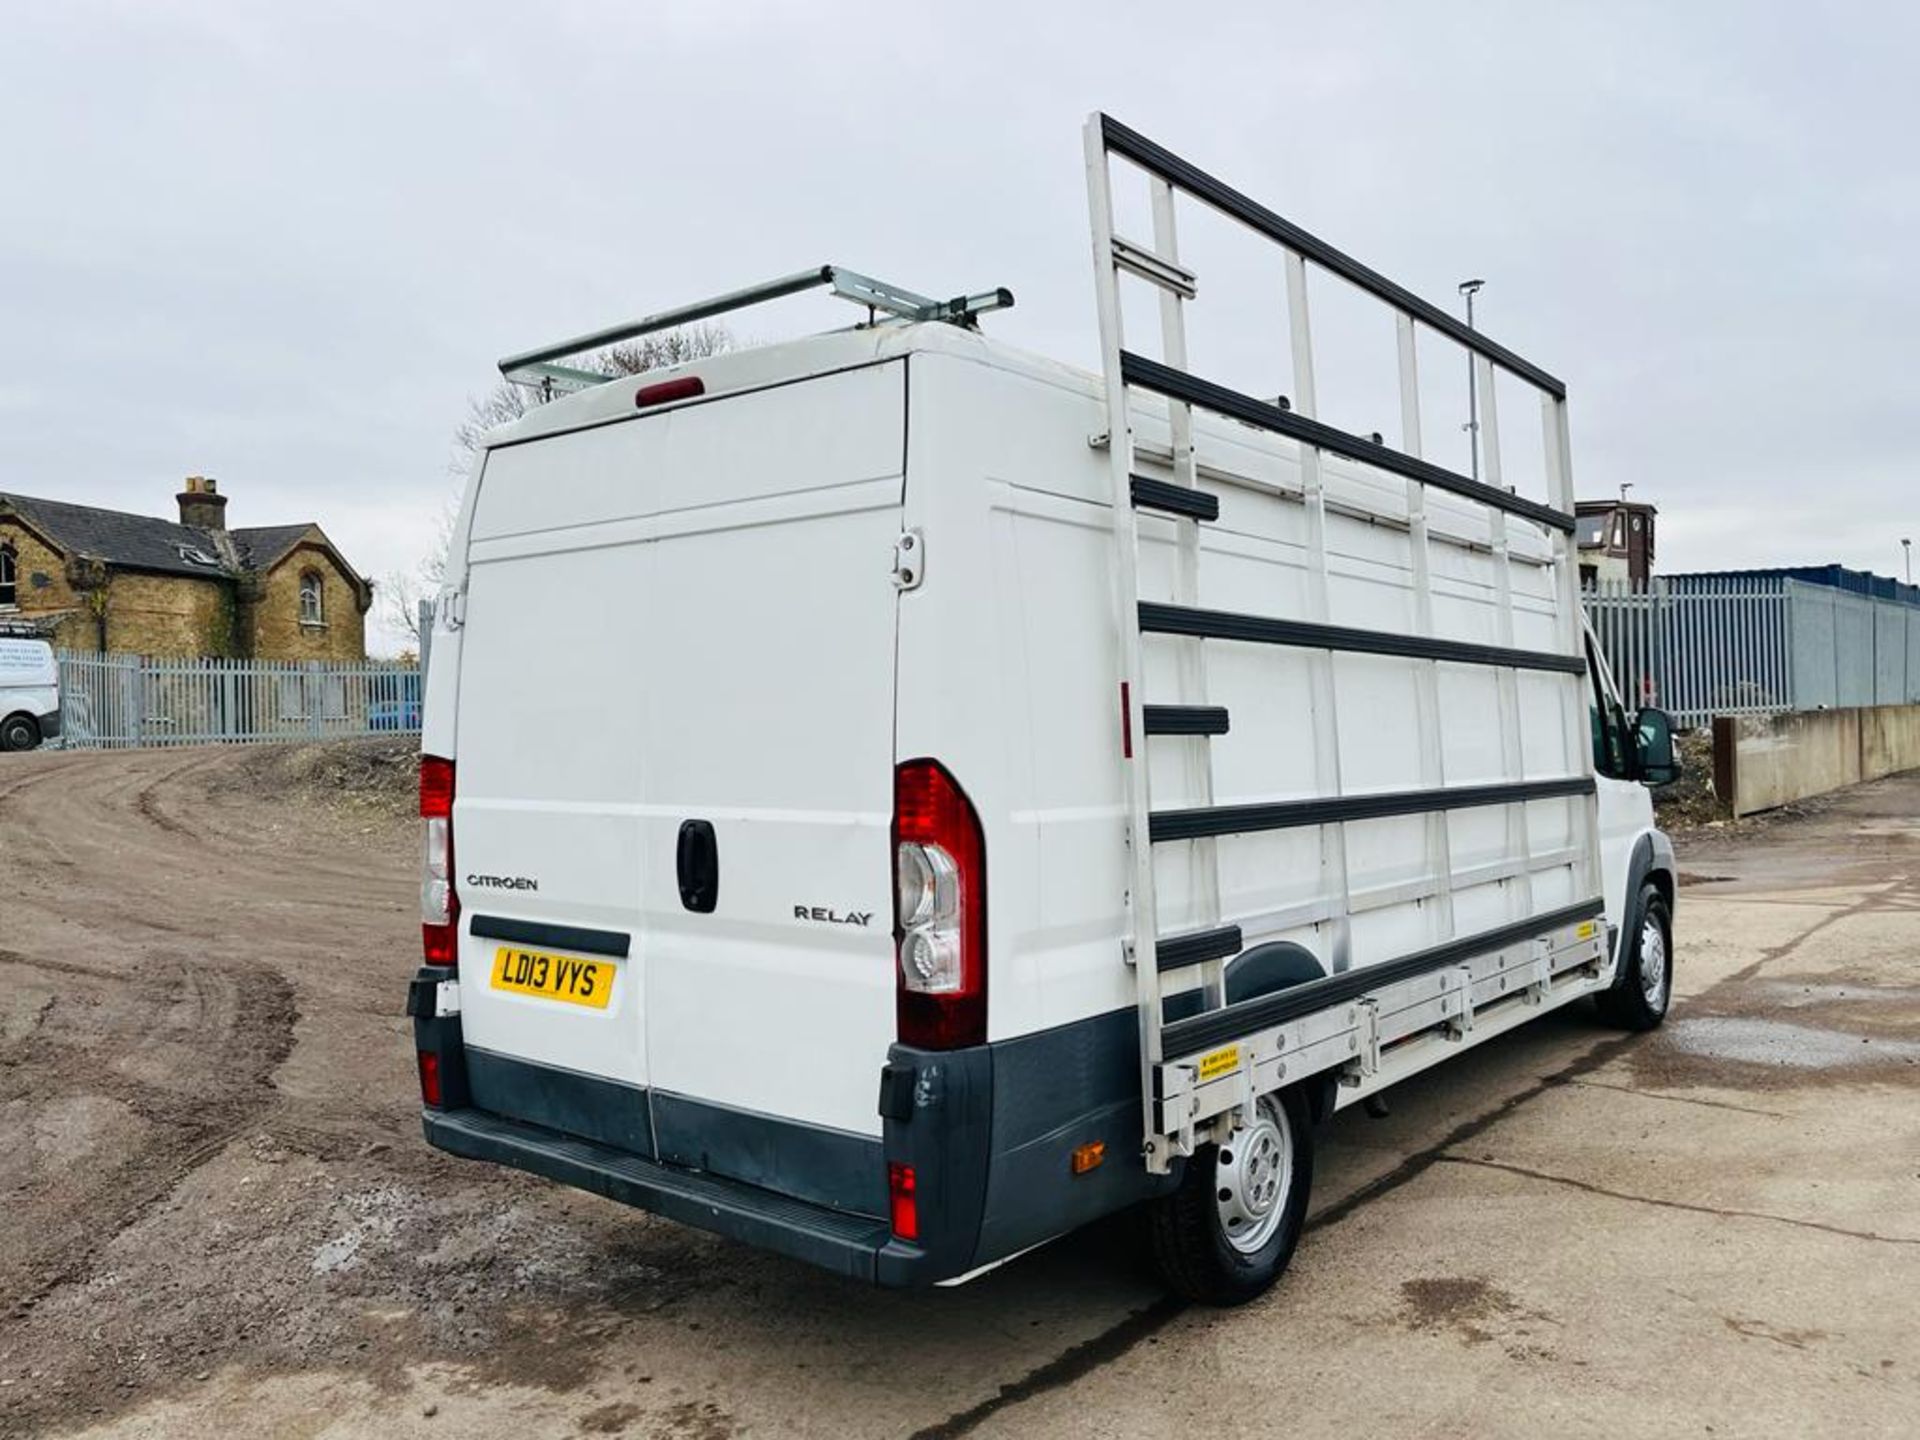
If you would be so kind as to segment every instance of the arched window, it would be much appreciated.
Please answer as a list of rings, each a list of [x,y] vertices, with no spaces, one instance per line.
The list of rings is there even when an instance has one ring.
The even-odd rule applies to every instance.
[[[308,570],[301,573],[299,593],[300,621],[304,624],[319,624],[324,622],[323,580],[318,571]]]
[[[17,606],[17,556],[12,544],[0,544],[0,608],[10,608]]]

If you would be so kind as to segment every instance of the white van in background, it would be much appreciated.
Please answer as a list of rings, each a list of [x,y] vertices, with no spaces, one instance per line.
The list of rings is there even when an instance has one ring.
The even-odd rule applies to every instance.
[[[61,734],[61,722],[58,666],[50,645],[45,640],[0,637],[0,751],[30,750]]]
[[[1643,787],[1674,773],[1665,717],[1628,714],[1580,619],[1562,387],[1554,378],[1100,115],[1087,132],[1104,374],[1059,365],[979,335],[977,315],[1012,302],[1004,290],[939,302],[828,267],[501,362],[504,372],[566,393],[487,437],[453,534],[427,682],[422,766],[424,962],[410,988],[427,1141],[454,1154],[515,1166],[887,1286],[955,1281],[1117,1209],[1145,1206],[1155,1260],[1177,1292],[1214,1303],[1249,1299],[1282,1270],[1304,1223],[1317,1122],[1528,1020],[1583,999],[1628,1028],[1657,1026],[1669,1002],[1674,863]],[[1403,435],[1396,449],[1315,421],[1303,277],[1292,310],[1293,396],[1259,400],[1188,374],[1178,320],[1195,287],[1170,233],[1175,190],[1381,298],[1402,320]],[[1420,459],[1414,329],[1449,340],[1541,392],[1551,494],[1531,500],[1500,485],[1500,423],[1483,417],[1486,484]],[[814,286],[869,307],[866,325],[615,381],[559,364],[568,355]],[[1151,243],[1111,234],[1107,158],[1117,151],[1166,188]],[[1163,290],[1161,361],[1127,348],[1114,291],[1122,274]],[[1540,415],[1507,432],[1539,444]]]

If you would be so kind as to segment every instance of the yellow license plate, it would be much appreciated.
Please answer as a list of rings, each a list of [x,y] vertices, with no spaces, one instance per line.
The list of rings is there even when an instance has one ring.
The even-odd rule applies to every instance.
[[[548,998],[597,1009],[605,1009],[610,1001],[617,967],[611,962],[501,946],[496,952],[491,985],[497,990]]]

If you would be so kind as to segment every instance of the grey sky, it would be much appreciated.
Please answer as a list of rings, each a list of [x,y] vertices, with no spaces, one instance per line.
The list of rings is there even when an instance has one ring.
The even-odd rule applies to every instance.
[[[449,488],[448,434],[506,351],[829,259],[937,294],[1007,284],[1020,301],[990,329],[1032,348],[1090,364],[1094,346],[1078,124],[1102,107],[1439,303],[1468,275],[1484,275],[1483,327],[1569,382],[1580,493],[1609,495],[1624,480],[1662,508],[1662,569],[1838,561],[1896,574],[1902,534],[1920,538],[1920,292],[1920,11],[1905,5],[1364,4],[1243,6],[965,4],[937,22],[904,5],[390,4],[371,5],[13,4],[0,27],[0,120],[9,141],[0,183],[0,488],[166,514],[182,474],[218,475],[235,525],[317,518],[356,563],[378,576],[424,551]],[[1278,267],[1195,219],[1186,235],[1203,280],[1194,368],[1265,393],[1288,387]],[[1333,349],[1321,388],[1329,419],[1393,435],[1391,331],[1370,320],[1381,343]],[[1425,352],[1428,453],[1464,466],[1457,366]],[[746,323],[748,339],[810,328],[823,315],[803,304]],[[1535,423],[1502,392],[1503,428],[1532,444]],[[1315,328],[1328,335],[1342,301],[1315,293]]]

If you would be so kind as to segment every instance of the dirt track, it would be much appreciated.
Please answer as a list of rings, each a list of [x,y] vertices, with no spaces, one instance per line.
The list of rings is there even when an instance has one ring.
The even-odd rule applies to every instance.
[[[1194,1422],[1208,1433],[1353,1434],[1359,1395],[1371,1434],[1908,1434],[1920,1401],[1912,1296],[1920,1286],[1920,821],[1920,776],[1869,787],[1816,820],[1777,828],[1759,847],[1684,852],[1679,1014],[1658,1037],[1624,1040],[1561,1016],[1457,1061],[1447,1082],[1396,1096],[1390,1121],[1342,1115],[1325,1137],[1317,1216],[1293,1274],[1267,1301],[1228,1315],[1178,1310],[1128,1265],[1125,1226],[1072,1238],[955,1292],[882,1295],[525,1177],[438,1157],[420,1142],[402,990],[416,951],[414,826],[378,809],[288,799],[284,757],[254,751],[5,756],[0,776],[0,1337],[0,1433],[380,1435],[1164,1434]]]
[[[30,756],[0,772],[0,857],[8,887],[0,943],[0,1130],[0,1191],[10,1221],[0,1242],[0,1293],[11,1301],[0,1346],[0,1427],[17,1434],[112,1412],[221,1366],[348,1367],[385,1384],[406,1361],[430,1355],[510,1372],[530,1345],[542,1374],[564,1380],[576,1370],[563,1325],[540,1311],[649,1281],[651,1265],[633,1256],[619,1213],[504,1173],[447,1164],[420,1144],[408,1029],[398,1010],[417,945],[414,826],[370,808],[356,812],[273,799],[278,757],[240,751]],[[513,1315],[473,1300],[514,1296]]]

